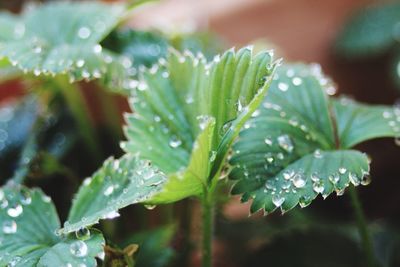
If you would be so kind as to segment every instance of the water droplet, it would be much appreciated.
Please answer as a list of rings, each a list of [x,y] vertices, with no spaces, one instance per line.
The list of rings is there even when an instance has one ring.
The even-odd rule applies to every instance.
[[[292,170],[287,171],[283,172],[283,176],[285,180],[289,180],[290,179],[294,176],[295,172]]]
[[[345,190],[344,188],[342,189],[337,189],[335,190],[336,192],[337,197],[338,196],[342,196],[344,194]]]
[[[149,210],[152,210],[156,208],[156,205],[144,205],[145,208]]]
[[[261,112],[260,111],[258,108],[257,110],[255,110],[251,116],[252,117],[254,118],[259,116]]]
[[[14,221],[4,221],[2,227],[3,233],[6,234],[13,234],[17,232],[17,223]]]
[[[105,189],[103,194],[106,196],[108,196],[112,194],[114,190],[114,186],[112,185],[110,185]]]
[[[97,44],[93,46],[93,52],[96,54],[98,54],[102,52],[102,46],[98,44]]]
[[[82,39],[86,39],[90,37],[91,33],[91,30],[87,27],[81,27],[80,29],[79,27],[78,33],[78,37]]]
[[[360,184],[360,180],[357,176],[356,174],[350,172],[348,175],[348,177],[350,181],[353,185],[358,186]]]
[[[284,203],[285,199],[286,198],[278,194],[272,196],[272,200],[273,204],[277,207],[279,207]]]
[[[285,150],[290,153],[293,151],[294,147],[292,142],[289,136],[287,135],[282,135],[277,138],[277,139],[279,146]]]
[[[278,84],[278,88],[282,91],[284,92],[288,90],[289,88],[288,84],[281,82],[279,83]]]
[[[90,238],[90,230],[88,228],[84,227],[82,228],[81,228],[75,232],[76,238],[80,240],[86,240]]]
[[[307,207],[311,202],[311,197],[306,195],[302,195],[304,196],[301,196],[299,200],[299,204],[301,208]]]
[[[384,111],[382,115],[384,117],[382,118],[388,119],[392,117],[392,113],[388,111]]]
[[[3,209],[7,208],[8,204],[7,198],[6,200],[5,198],[1,201],[0,206],[0,208]]]
[[[104,219],[113,219],[118,217],[121,215],[116,211],[113,211],[109,212],[102,217]]]
[[[215,161],[217,153],[217,152],[213,150],[213,151],[210,152],[210,160],[209,158],[210,162],[211,162]]]
[[[84,66],[85,62],[83,59],[78,59],[75,64],[76,64],[77,67],[80,68]]]
[[[322,182],[320,181],[316,181],[318,182],[314,182],[313,185],[313,190],[317,193],[322,193],[324,191],[324,187]]]
[[[173,148],[175,148],[179,147],[182,143],[182,141],[175,136],[172,136],[169,142],[169,146]]]
[[[17,256],[15,256],[15,258],[14,256],[8,264],[7,267],[13,267],[17,266],[17,264],[21,262],[22,258],[23,257]]]
[[[306,181],[305,176],[301,173],[297,173],[293,178],[293,185],[298,188],[302,188],[306,185]]]
[[[295,77],[292,79],[292,83],[296,86],[298,86],[302,84],[302,79],[299,77]]]
[[[323,155],[321,151],[322,150],[316,149],[318,150],[315,150],[313,154],[315,156],[313,157],[319,159],[323,157]]]
[[[400,137],[396,137],[394,140],[395,144],[398,146],[400,146]]]
[[[272,137],[266,137],[264,140],[265,143],[269,146],[271,146],[273,143],[272,139],[270,138]]]
[[[9,216],[14,218],[19,216],[23,213],[23,209],[21,205],[17,204],[15,206],[11,207],[7,210],[7,213]]]
[[[347,169],[343,167],[340,167],[339,170],[340,175],[341,174],[345,174],[347,171]]]
[[[334,175],[330,175],[328,178],[329,181],[333,184],[337,184],[339,182],[340,178],[341,177],[337,174],[332,174]]]
[[[367,172],[362,178],[360,182],[361,184],[361,185],[365,186],[370,184],[371,182],[371,177]]]
[[[86,256],[88,252],[88,248],[85,242],[84,242],[80,240],[73,242],[70,246],[70,253],[76,257],[84,257]]]

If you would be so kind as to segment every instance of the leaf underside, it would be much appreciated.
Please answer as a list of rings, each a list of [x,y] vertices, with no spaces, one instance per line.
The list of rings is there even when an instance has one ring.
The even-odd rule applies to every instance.
[[[73,236],[56,236],[55,231],[61,226],[55,208],[50,199],[38,189],[29,189],[22,187],[9,185],[0,189],[0,201],[1,205],[0,216],[0,223],[1,227],[0,236],[0,265],[5,267],[8,264],[18,267],[41,266],[65,266],[69,263],[73,266],[77,266],[80,264],[86,264],[86,266],[97,266],[94,257],[103,251],[104,240],[101,234],[95,230],[90,230],[91,234],[86,240],[78,240]],[[81,254],[77,253],[73,254],[72,251],[74,247],[80,249]]]
[[[274,66],[270,53],[261,53],[252,57],[251,49],[245,48],[235,52],[230,50],[208,64],[202,55],[194,56],[189,52],[182,54],[172,50],[167,58],[166,64],[154,67],[142,74],[136,91],[131,100],[131,107],[135,112],[127,116],[127,124],[125,131],[128,140],[123,145],[123,149],[128,153],[139,153],[140,157],[151,161],[169,176],[164,191],[154,197],[150,202],[155,203],[163,203],[172,202],[193,195],[199,195],[208,184],[213,168],[219,167],[226,156],[228,148],[237,134],[239,128],[255,109],[263,97],[267,89]]]
[[[353,146],[369,139],[381,137],[398,137],[400,132],[400,109],[386,106],[371,106],[360,104],[348,98],[329,99],[328,94],[334,91],[331,82],[322,74],[319,66],[315,65],[308,66],[299,64],[282,66],[275,77],[268,94],[260,108],[254,113],[241,132],[238,141],[234,146],[234,154],[229,162],[235,167],[230,174],[230,178],[236,181],[232,190],[232,194],[242,194],[242,201],[253,199],[251,213],[263,209],[267,214],[278,208],[285,212],[299,204],[303,207],[307,206],[319,193],[325,198],[334,191],[340,196],[349,185],[369,184],[369,161],[365,154],[349,149]]]

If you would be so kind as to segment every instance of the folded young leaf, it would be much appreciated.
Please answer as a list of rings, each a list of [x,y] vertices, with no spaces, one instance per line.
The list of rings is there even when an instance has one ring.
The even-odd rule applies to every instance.
[[[400,13],[400,4],[394,0],[393,2],[386,4],[374,6],[361,10],[352,17],[350,19],[344,27],[336,42],[336,48],[338,52],[344,56],[351,58],[362,57],[369,57],[383,54],[386,52],[396,44],[396,40],[399,36],[398,25]]]
[[[61,226],[55,208],[50,199],[38,189],[29,189],[22,187],[9,185],[0,189],[0,223],[1,227],[0,236],[0,266],[7,266],[23,267],[36,266],[78,266],[83,263],[86,266],[96,266],[95,256],[103,251],[104,240],[101,234],[97,231],[92,229],[83,236],[79,235],[61,236],[56,235],[55,231]]]
[[[0,58],[5,57],[16,67],[25,73],[29,72],[37,76],[42,75],[53,75],[64,74],[68,75],[71,81],[90,80],[102,78],[104,83],[122,87],[123,79],[121,72],[126,73],[125,68],[131,67],[124,64],[112,53],[103,49],[99,43],[117,24],[121,19],[124,12],[124,6],[115,4],[113,5],[89,2],[80,3],[68,2],[56,2],[36,7],[32,10],[27,11],[19,16],[14,16],[4,12],[0,13],[0,22],[6,22],[7,30],[0,34]]]
[[[397,137],[400,130],[400,112],[396,108],[381,106],[374,107],[358,104],[348,99],[329,100],[327,95],[335,90],[329,80],[323,76],[319,67],[315,65],[309,66],[298,64],[280,67],[268,94],[259,110],[253,113],[253,118],[246,123],[234,148],[234,154],[230,161],[234,168],[229,177],[236,181],[232,191],[233,194],[243,194],[242,201],[253,199],[251,213],[263,208],[268,213],[280,207],[283,212],[290,210],[299,203],[303,207],[309,204],[319,193],[325,198],[335,190],[339,195],[343,193],[345,188],[351,184],[356,185],[369,183],[368,173],[369,169],[367,157],[362,153],[351,150],[343,150],[368,139],[380,137]]]
[[[60,232],[65,233],[76,231],[81,228],[95,224],[101,219],[110,219],[119,216],[118,210],[129,205],[141,202],[144,202],[161,190],[166,178],[158,169],[150,165],[148,161],[139,160],[136,156],[130,155],[126,155],[119,159],[109,158],[103,165],[92,177],[85,180],[74,200],[68,218]]]
[[[202,55],[194,56],[188,52],[183,55],[175,51],[170,52],[164,65],[154,67],[142,74],[136,91],[131,100],[131,105],[135,113],[127,116],[127,126],[125,130],[128,141],[122,144],[124,149],[127,153],[139,153],[140,157],[151,161],[169,176],[165,191],[154,197],[150,202],[157,203],[163,203],[176,201],[189,196],[201,194],[210,181],[221,168],[230,146],[237,134],[240,127],[256,108],[263,98],[268,87],[275,67],[270,53],[266,52],[253,56],[250,48],[244,48],[235,53],[232,49],[217,57],[208,64]]]

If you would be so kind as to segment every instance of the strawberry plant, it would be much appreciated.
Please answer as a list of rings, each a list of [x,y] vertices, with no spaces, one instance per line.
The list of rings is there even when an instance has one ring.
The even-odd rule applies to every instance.
[[[115,29],[130,9],[122,5],[109,5],[91,2],[77,4],[62,2],[40,6],[16,16],[5,13],[0,16],[0,30],[1,79],[21,77],[34,88],[31,93],[40,100],[23,100],[20,108],[0,110],[0,151],[19,147],[20,158],[13,174],[0,191],[0,266],[95,266],[101,262],[105,266],[146,266],[144,261],[157,265],[152,256],[169,259],[171,251],[160,252],[172,235],[171,227],[133,237],[124,250],[114,247],[110,236],[95,228],[100,220],[111,220],[120,216],[119,210],[133,204],[144,204],[148,209],[190,198],[198,199],[202,208],[202,263],[204,267],[212,266],[212,245],[215,211],[218,197],[223,194],[226,183],[232,184],[232,194],[240,194],[243,202],[252,200],[250,214],[261,210],[266,216],[279,208],[283,214],[298,206],[305,208],[319,195],[326,199],[332,192],[342,196],[347,188],[352,202],[368,266],[376,266],[372,242],[355,186],[370,184],[370,159],[354,146],[370,139],[385,137],[400,138],[400,111],[398,107],[364,105],[346,97],[334,98],[335,87],[318,65],[294,64],[281,64],[281,60],[274,60],[272,51],[253,52],[251,47],[228,50],[209,59],[211,52],[205,56],[197,49],[178,51],[186,43],[170,40],[160,34]],[[97,94],[105,89],[125,95],[132,110],[125,115],[124,138],[121,143],[124,155],[107,158],[94,174],[84,179],[73,199],[66,219],[62,224],[53,202],[41,189],[29,186],[30,165],[43,150],[50,156],[37,168],[44,172],[69,171],[47,143],[53,137],[41,132],[28,132],[33,128],[45,128],[52,105],[61,94],[72,115],[80,136],[65,135],[65,139],[80,138],[87,147],[91,159],[98,164],[102,157],[95,127],[88,116],[84,99],[80,94],[79,85],[94,80],[98,82]],[[33,110],[20,131],[21,138],[11,137],[19,112],[24,109]],[[109,116],[110,126],[118,122],[118,116]],[[151,245],[153,239],[162,240],[152,252]],[[138,249],[130,243],[139,243],[138,257],[134,256]],[[49,106],[45,113],[40,105]]]

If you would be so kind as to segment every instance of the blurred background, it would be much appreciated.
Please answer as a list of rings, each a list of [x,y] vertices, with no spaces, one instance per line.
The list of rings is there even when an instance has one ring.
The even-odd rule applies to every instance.
[[[225,47],[238,47],[252,43],[257,47],[274,48],[278,56],[283,57],[285,62],[299,61],[308,63],[315,62],[321,64],[323,71],[335,81],[339,94],[344,94],[363,102],[374,104],[396,104],[400,95],[398,63],[400,53],[400,6],[397,2],[362,0],[192,0],[162,0],[137,8],[126,25],[137,29],[156,30],[171,34],[197,31],[210,32],[218,36]],[[309,208],[303,210],[297,209],[284,216],[277,214],[268,217],[256,216],[248,217],[248,205],[240,204],[238,200],[220,200],[224,204],[218,217],[215,246],[217,266],[362,266],[362,254],[357,240],[353,213],[346,193],[343,197],[330,197],[325,200],[319,199]],[[362,200],[363,207],[374,235],[376,253],[382,266],[400,266],[399,253],[400,207],[400,167],[400,149],[391,140],[375,140],[358,148],[371,156],[372,184],[358,189]],[[18,80],[0,85],[0,104],[23,94]],[[25,0],[0,0],[0,8],[19,12]],[[350,29],[356,22],[365,23],[358,29],[364,29],[369,39],[364,36],[357,37],[360,31]],[[199,210],[196,206],[191,212],[195,222],[192,226],[195,238]],[[190,257],[190,267],[198,264],[199,256],[194,252]],[[158,209],[151,211],[153,224],[157,226]],[[364,52],[357,41],[372,42]],[[179,255],[179,240],[173,240],[173,247]],[[121,99],[121,110],[127,110],[126,103]],[[54,197],[61,203],[67,200]],[[379,8],[386,5],[390,7],[385,9]],[[353,19],[358,16],[364,19]],[[389,38],[383,35],[388,32]],[[86,94],[90,96],[90,88]]]

